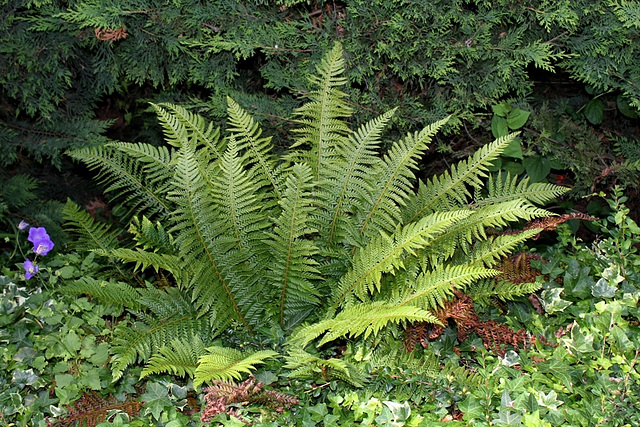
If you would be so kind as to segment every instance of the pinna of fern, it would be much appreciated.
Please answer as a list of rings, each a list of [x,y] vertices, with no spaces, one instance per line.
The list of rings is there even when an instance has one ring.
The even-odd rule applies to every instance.
[[[355,339],[383,335],[389,326],[417,321],[438,323],[433,313],[452,297],[452,289],[463,290],[475,282],[497,275],[496,262],[534,234],[536,229],[517,235],[491,235],[487,230],[552,214],[536,206],[559,196],[565,189],[550,184],[542,186],[502,175],[491,177],[489,168],[516,135],[499,138],[439,176],[419,182],[414,175],[433,135],[447,122],[446,118],[390,144],[386,153],[381,153],[383,129],[393,116],[393,109],[352,131],[349,125],[350,109],[340,88],[346,84],[341,46],[337,44],[325,56],[312,80],[307,102],[295,112],[299,128],[288,152],[280,156],[252,117],[233,100],[228,100],[229,125],[224,133],[212,128],[203,118],[172,104],[154,105],[171,149],[153,149],[142,144],[114,143],[98,149],[90,147],[70,152],[71,156],[98,170],[116,195],[128,203],[137,195],[145,195],[146,203],[134,202],[133,213],[147,216],[134,222],[135,249],[98,248],[104,253],[143,268],[161,269],[174,277],[182,292],[190,296],[197,319],[206,319],[211,329],[219,332],[231,324],[253,333],[267,325],[277,325],[301,347],[315,341],[320,345],[339,338]],[[140,351],[114,357],[120,370],[142,353],[144,360],[178,360],[169,356],[171,346],[185,345],[168,330],[161,340],[146,340]],[[174,370],[213,379],[216,373],[202,372],[221,362],[220,358],[202,368]],[[196,352],[178,351],[192,367]],[[509,294],[502,284],[500,295]]]

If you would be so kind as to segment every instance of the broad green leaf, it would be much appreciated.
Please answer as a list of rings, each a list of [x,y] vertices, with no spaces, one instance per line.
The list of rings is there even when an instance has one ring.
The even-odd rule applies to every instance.
[[[598,99],[593,99],[587,103],[584,108],[584,114],[588,121],[595,125],[599,125],[603,121],[604,115],[604,105],[602,101]]]
[[[523,162],[527,174],[530,178],[531,182],[543,182],[550,172],[551,168],[551,164],[549,160],[545,157],[539,156],[532,156],[524,159]]]
[[[507,117],[512,108],[510,104],[506,102],[502,102],[502,103],[495,105],[492,106],[493,113],[496,115],[503,117]]]
[[[631,106],[626,97],[622,94],[619,94],[616,100],[616,103],[619,111],[625,116],[629,118],[634,119],[638,118],[638,111]]]
[[[521,138],[517,137],[512,140],[502,153],[503,156],[513,158],[522,159],[523,157],[521,142]]]
[[[506,136],[509,134],[509,129],[506,118],[501,117],[495,114],[492,119],[491,127],[492,133],[495,138],[498,138]]]
[[[524,126],[530,115],[530,112],[515,108],[508,114],[507,118],[507,122],[509,129],[516,130]]]

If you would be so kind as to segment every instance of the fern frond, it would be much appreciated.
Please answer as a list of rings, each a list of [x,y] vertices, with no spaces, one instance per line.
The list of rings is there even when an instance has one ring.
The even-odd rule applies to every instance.
[[[262,131],[254,119],[231,98],[227,97],[229,121],[229,130],[237,141],[239,150],[246,150],[248,154],[248,160],[253,166],[252,175],[268,183],[278,199],[282,198],[281,181],[281,176],[278,172],[276,157],[270,152],[272,148],[271,137],[261,137]],[[255,188],[261,187],[258,182],[254,182]]]
[[[542,205],[547,203],[555,199],[568,191],[568,188],[548,183],[530,183],[529,176],[519,181],[517,176],[513,177],[507,172],[504,176],[501,171],[496,175],[490,175],[486,185],[487,195],[476,199],[476,203],[480,207],[490,204],[496,204],[520,198],[528,200],[529,202]]]
[[[202,145],[215,154],[215,158],[220,158],[224,150],[223,143],[220,138],[220,132],[218,128],[214,128],[212,123],[207,124],[204,118],[197,114],[192,113],[180,106],[168,103],[158,104],[151,103],[157,114],[164,131],[167,142],[176,147],[180,148],[188,141],[196,145]]]
[[[263,233],[270,225],[268,218],[264,213],[265,204],[256,191],[255,177],[247,173],[243,168],[235,137],[230,137],[227,148],[219,163],[219,172],[212,178],[211,191],[213,205],[218,211],[217,216],[224,218],[228,226],[228,233],[233,236],[239,248],[250,250],[255,246],[257,241],[263,239]]]
[[[457,251],[469,253],[475,241],[487,239],[486,228],[498,229],[506,227],[511,223],[523,220],[528,221],[534,218],[539,218],[553,215],[549,211],[533,206],[527,200],[515,198],[511,200],[484,206],[474,210],[468,217],[454,224],[434,239],[428,250],[432,263],[437,263],[450,258]]]
[[[340,88],[346,84],[347,80],[344,76],[344,59],[340,43],[335,43],[334,48],[324,56],[317,68],[316,75],[311,75],[309,79],[310,83],[315,89],[305,94],[310,101],[295,110],[294,114],[300,118],[296,121],[302,126],[293,131],[297,136],[295,141],[291,148],[307,145],[311,148],[301,159],[294,158],[295,161],[307,161],[311,168],[315,180],[320,182],[320,176],[324,174],[324,165],[331,159],[335,152],[335,148],[343,138],[347,137],[351,132],[347,124],[343,119],[351,116],[352,110],[345,101],[346,95]]]
[[[120,308],[129,308],[133,310],[140,310],[142,307],[139,301],[140,295],[137,290],[128,284],[123,282],[116,282],[101,280],[97,280],[90,277],[84,277],[64,285],[60,290],[65,293],[69,293],[75,295],[88,295],[99,302]]]
[[[481,306],[485,306],[490,304],[491,299],[496,298],[502,301],[512,300],[517,297],[530,294],[539,290],[542,286],[542,282],[516,283],[496,279],[492,280],[481,280],[469,286],[465,291],[467,295],[471,296],[475,303]]]
[[[362,300],[367,292],[379,291],[383,274],[392,272],[397,269],[403,267],[404,258],[407,254],[415,255],[417,250],[423,248],[436,236],[448,227],[469,215],[472,211],[459,210],[449,212],[432,214],[415,223],[409,224],[397,229],[396,233],[390,236],[383,235],[373,240],[365,247],[355,251],[352,268],[341,279],[333,300],[333,307],[343,305],[350,295],[354,294]]]
[[[380,135],[394,114],[396,108],[364,124],[354,133],[347,138],[342,138],[336,149],[336,160],[331,162],[326,162],[326,179],[318,184],[317,198],[321,211],[315,217],[314,224],[322,236],[330,245],[337,237],[344,238],[344,227],[351,227],[352,221],[347,218],[347,213],[352,213],[351,204],[363,193],[373,194],[377,182],[372,183],[368,178],[374,166],[382,162],[376,151],[380,144]]]
[[[314,356],[298,347],[291,347],[285,357],[285,363],[284,367],[291,371],[286,376],[291,378],[312,379],[321,379],[326,382],[336,380],[340,380],[348,383],[355,387],[363,387],[368,380],[362,370],[343,359],[334,358],[324,359]]]
[[[477,243],[469,255],[461,255],[451,261],[455,264],[483,265],[489,267],[494,266],[497,261],[513,252],[521,243],[532,238],[541,232],[542,228],[535,228],[516,234],[501,235],[494,238],[489,238]]]
[[[376,302],[356,304],[343,310],[334,318],[324,320],[312,325],[301,328],[291,337],[291,343],[303,347],[320,336],[325,334],[318,344],[320,346],[341,337],[349,337],[353,338],[363,335],[365,339],[370,335],[376,335],[379,331],[390,323],[423,321],[436,324],[442,324],[432,313],[415,306],[408,305],[398,306],[395,302],[375,301]]]
[[[423,216],[438,210],[448,210],[456,207],[465,206],[468,202],[471,195],[467,187],[482,187],[483,183],[481,179],[487,176],[488,168],[500,155],[518,133],[514,133],[500,138],[476,151],[473,156],[458,163],[442,174],[430,179],[425,183],[420,181],[417,193],[409,199],[403,213],[405,223],[414,221]]]
[[[150,267],[156,271],[165,270],[173,276],[181,286],[185,283],[184,278],[184,267],[179,256],[168,254],[145,251],[138,248],[133,249],[123,248],[117,248],[110,251],[96,250],[97,255],[113,257],[124,262],[135,262],[134,271],[138,271],[145,270]]]
[[[222,380],[229,381],[233,379],[237,380],[241,378],[243,372],[249,374],[257,365],[265,363],[266,359],[279,355],[276,351],[266,350],[259,351],[252,353],[246,354],[235,349],[217,346],[213,346],[206,349],[206,354],[200,357],[195,373],[194,382],[194,388],[206,382],[217,380]]]
[[[363,199],[359,200],[357,213],[356,217],[360,235],[369,237],[379,234],[392,232],[396,225],[402,222],[400,208],[413,190],[414,171],[418,166],[418,160],[424,153],[432,137],[450,118],[446,118],[424,128],[419,132],[409,134],[403,139],[395,143],[385,155],[381,164],[374,170],[377,177],[376,184],[367,188],[374,189],[373,193],[365,193]]]
[[[486,278],[500,274],[500,271],[479,267],[463,266],[453,266],[447,265],[446,267],[431,271],[418,275],[413,289],[407,290],[406,294],[397,300],[397,305],[402,306],[407,304],[419,307],[425,310],[435,310],[444,305],[444,302],[452,297],[454,289],[459,290],[465,289],[468,285],[479,279]]]
[[[179,150],[174,183],[175,189],[170,196],[177,206],[173,219],[175,226],[170,230],[175,236],[175,242],[180,251],[184,264],[189,267],[194,287],[193,298],[203,310],[214,310],[218,322],[224,323],[236,319],[251,330],[251,326],[247,317],[257,298],[251,286],[252,282],[248,274],[241,275],[250,254],[238,249],[238,242],[229,227],[229,222],[218,215],[219,210],[206,188],[210,188],[203,178],[193,144],[186,144]]]
[[[205,354],[205,346],[200,337],[196,336],[189,340],[186,340],[178,338],[171,341],[170,345],[160,348],[156,354],[152,355],[147,364],[140,374],[141,379],[151,374],[168,373],[172,375],[194,377],[198,362],[201,356]]]
[[[129,231],[133,236],[134,241],[136,241],[136,245],[144,250],[151,250],[162,253],[173,253],[177,251],[173,240],[173,236],[167,231],[160,221],[153,222],[144,216],[142,218],[134,217],[132,222],[129,227]]]
[[[99,249],[107,253],[122,244],[117,240],[117,233],[111,229],[107,224],[96,222],[87,212],[83,210],[74,202],[69,198],[62,211],[65,218],[65,229],[75,236],[73,244],[77,250],[94,250]]]
[[[115,328],[112,349],[113,355],[111,361],[114,381],[118,380],[122,375],[125,368],[136,361],[145,362],[160,349],[169,345],[174,340],[178,338],[189,341],[197,336],[206,343],[213,335],[213,331],[206,318],[198,316],[198,312],[186,296],[175,288],[170,288],[165,291],[154,289],[148,289],[141,291],[140,303],[148,312],[141,311],[136,313],[138,320],[132,325],[120,324]]]
[[[312,257],[317,254],[318,250],[311,240],[306,237],[316,231],[308,226],[308,218],[313,212],[312,197],[311,169],[305,164],[295,164],[287,180],[283,198],[279,201],[282,211],[279,217],[274,220],[274,232],[268,234],[271,239],[267,240],[272,258],[270,263],[268,276],[270,285],[277,291],[275,295],[278,302],[278,318],[282,328],[289,328],[294,326],[305,317],[319,303],[318,292],[312,281],[322,279],[316,267],[318,263]]]
[[[166,147],[155,147],[148,144],[136,143],[110,143],[103,145],[95,146],[72,150],[67,153],[74,159],[83,162],[90,170],[98,170],[97,179],[101,182],[109,184],[104,192],[113,192],[115,198],[119,197],[130,212],[135,214],[144,213],[149,216],[156,214],[166,218],[173,208],[166,198],[173,170],[169,164],[171,155]]]

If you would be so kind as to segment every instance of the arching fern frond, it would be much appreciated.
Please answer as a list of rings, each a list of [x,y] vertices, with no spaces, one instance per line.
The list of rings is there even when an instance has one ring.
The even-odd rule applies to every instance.
[[[207,188],[210,188],[203,178],[194,147],[190,144],[186,144],[179,150],[173,191],[170,196],[177,206],[173,219],[175,225],[171,231],[175,236],[175,242],[179,249],[185,265],[190,268],[193,288],[193,298],[202,310],[214,312],[217,322],[224,323],[236,319],[251,330],[248,314],[257,299],[255,291],[251,286],[252,282],[248,272],[242,273],[250,254],[237,248],[238,242],[230,229],[230,225],[226,218],[222,218]]]
[[[460,266],[447,266],[434,271],[426,272],[417,276],[413,289],[407,289],[405,294],[397,299],[397,304],[401,306],[409,304],[427,310],[435,310],[443,306],[445,301],[450,299],[453,295],[453,290],[463,290],[470,284],[479,279],[487,278],[501,273],[497,270],[488,269],[480,267]]]
[[[130,213],[136,214],[143,213],[149,216],[156,215],[167,217],[173,208],[166,198],[173,170],[169,164],[171,155],[166,147],[155,147],[147,144],[135,143],[110,143],[108,144],[77,149],[67,152],[73,159],[81,161],[90,169],[99,171],[97,177],[99,181],[108,184],[104,192],[110,192],[114,194],[114,198],[120,198]]]
[[[264,180],[275,194],[278,200],[282,197],[281,183],[282,179],[277,166],[277,159],[271,152],[272,148],[271,137],[261,137],[262,131],[254,119],[231,98],[227,97],[229,121],[230,126],[228,129],[232,134],[237,142],[239,151],[246,151],[248,154],[247,159],[253,167],[251,171],[255,180],[254,184],[256,189],[261,187],[260,183],[258,179]]]
[[[204,342],[208,342],[213,336],[213,331],[206,318],[198,316],[198,312],[186,296],[176,288],[169,288],[165,291],[154,289],[148,289],[141,291],[140,303],[147,311],[140,311],[135,314],[138,320],[132,325],[119,324],[114,331],[111,365],[114,381],[121,377],[125,368],[136,361],[143,362],[147,361],[162,348],[168,346],[177,337],[188,341],[197,336]]]
[[[128,308],[134,310],[140,310],[142,306],[139,301],[140,295],[136,289],[126,283],[102,280],[97,280],[90,277],[84,277],[67,284],[60,288],[61,292],[77,295],[89,295],[98,302],[121,308]]]
[[[468,287],[464,292],[471,297],[475,303],[481,306],[485,306],[490,304],[491,299],[498,299],[502,301],[512,300],[517,297],[530,294],[540,289],[544,285],[540,282],[520,283],[491,279],[477,281]]]
[[[451,167],[451,170],[430,179],[425,183],[420,181],[417,193],[408,200],[407,205],[403,212],[404,222],[411,222],[425,215],[438,210],[448,210],[455,207],[466,206],[471,195],[468,188],[469,186],[478,188],[484,185],[481,179],[488,175],[488,167],[495,161],[518,133],[514,133],[500,138],[476,151],[473,156]]]
[[[160,348],[157,353],[152,355],[147,364],[140,374],[140,379],[152,374],[166,373],[178,376],[189,376],[193,379],[200,357],[206,353],[205,345],[198,335],[189,340],[179,339],[175,339],[171,341],[170,345]]]
[[[319,346],[342,337],[354,338],[362,335],[365,339],[371,335],[375,335],[390,323],[412,322],[421,321],[437,324],[442,324],[433,314],[418,307],[409,305],[399,306],[394,302],[377,301],[373,302],[357,304],[345,309],[333,318],[323,320],[312,325],[300,328],[292,337],[290,341],[293,345],[298,345],[304,348],[309,343],[324,334],[318,345]]]
[[[377,150],[381,143],[380,136],[384,128],[396,112],[396,108],[362,125],[355,133],[346,138],[342,138],[336,149],[336,161],[325,163],[326,177],[324,181],[318,183],[318,187],[316,191],[320,212],[314,217],[314,224],[320,232],[320,236],[330,244],[345,237],[345,228],[351,228],[352,220],[347,217],[347,213],[353,213],[352,203],[363,193],[372,194],[379,182],[372,183],[368,178],[373,168],[381,163]]]
[[[359,388],[364,386],[367,382],[367,378],[362,370],[343,359],[334,358],[324,359],[320,358],[309,353],[298,347],[291,347],[285,357],[285,367],[291,371],[286,376],[292,378],[321,380],[327,382],[335,380],[340,380]]]
[[[183,107],[169,103],[157,104],[151,103],[157,114],[164,131],[167,142],[176,147],[181,147],[188,141],[196,145],[203,145],[215,155],[214,158],[219,158],[224,150],[223,142],[220,138],[220,133],[218,128],[214,128],[212,123],[207,123],[202,116],[190,112]]]
[[[139,218],[134,217],[132,223],[129,228],[137,247],[133,249],[125,248],[117,248],[110,251],[96,250],[97,254],[116,258],[124,262],[136,262],[134,270],[152,268],[157,272],[163,270],[171,274],[175,278],[179,285],[187,284],[187,272],[184,268],[171,234],[167,232],[160,222],[153,223],[146,217]]]
[[[523,231],[517,234],[510,234],[497,236],[493,238],[490,237],[476,244],[473,250],[470,254],[466,254],[458,253],[456,257],[452,260],[453,264],[483,265],[489,267],[494,266],[497,261],[511,253],[521,244],[525,241],[530,239],[540,233],[543,229],[538,228]]]
[[[72,244],[76,250],[102,250],[106,253],[121,245],[117,238],[118,233],[110,229],[107,224],[96,222],[87,212],[83,210],[74,202],[68,199],[62,211],[65,219],[65,230],[73,234],[75,238]]]
[[[262,240],[264,231],[270,226],[270,221],[261,211],[265,210],[265,201],[261,199],[260,193],[256,191],[256,177],[248,173],[243,167],[237,144],[233,135],[229,140],[227,148],[219,163],[219,171],[212,179],[211,193],[213,206],[217,209],[219,217],[224,219],[227,224],[229,236],[236,241],[238,248],[256,252],[255,246],[259,240]]]
[[[519,180],[517,176],[513,177],[508,173],[504,174],[500,171],[497,175],[490,175],[486,185],[487,195],[476,198],[477,205],[481,207],[490,204],[500,203],[520,198],[525,199],[536,204],[545,204],[555,199],[568,191],[568,188],[548,183],[530,183],[529,176]]]
[[[335,153],[335,148],[343,138],[347,137],[351,132],[347,124],[343,119],[350,117],[352,110],[345,101],[346,95],[340,88],[346,84],[347,80],[344,76],[344,61],[341,44],[335,43],[333,49],[324,56],[317,68],[316,75],[311,75],[309,79],[311,84],[315,88],[306,94],[310,101],[297,109],[294,114],[300,118],[296,121],[302,126],[293,131],[297,136],[292,148],[307,146],[311,149],[304,154],[299,153],[294,156],[293,161],[305,161],[310,165],[315,180],[319,181],[322,175],[324,166]],[[298,158],[299,154],[303,158]]]
[[[371,241],[366,247],[356,250],[351,270],[342,277],[333,299],[333,307],[344,305],[353,294],[364,301],[366,293],[379,291],[383,273],[389,273],[403,266],[404,258],[407,254],[415,255],[417,250],[423,248],[437,235],[457,221],[461,220],[469,215],[472,211],[459,210],[449,212],[433,214],[426,217],[419,221],[397,229],[396,233],[390,236],[383,235]]]
[[[396,225],[402,222],[401,209],[409,195],[413,190],[414,171],[418,166],[418,160],[424,153],[427,148],[432,136],[450,119],[446,118],[424,128],[419,132],[409,134],[403,139],[395,143],[385,155],[381,164],[374,171],[377,177],[376,184],[367,188],[375,190],[371,193],[363,194],[364,198],[359,200],[356,221],[361,236],[371,237],[381,232],[386,233],[392,232]]]
[[[534,206],[524,199],[515,198],[508,201],[483,206],[474,210],[468,217],[454,224],[434,239],[428,251],[433,264],[449,259],[458,251],[469,253],[476,241],[487,239],[486,228],[497,229],[509,226],[509,224],[522,220],[528,221],[534,218],[546,217],[553,214],[548,211]]]
[[[249,374],[257,365],[265,363],[266,359],[279,355],[277,352],[269,350],[263,350],[252,353],[244,353],[235,349],[217,346],[207,347],[205,354],[200,357],[195,373],[194,382],[194,388],[204,383],[216,380],[240,380],[243,372]]]

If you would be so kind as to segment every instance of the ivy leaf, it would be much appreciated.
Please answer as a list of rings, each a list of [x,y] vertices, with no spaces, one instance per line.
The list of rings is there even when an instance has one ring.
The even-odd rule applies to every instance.
[[[610,286],[605,278],[600,278],[592,287],[592,292],[591,292],[594,297],[611,298],[615,296],[615,291],[618,289],[614,286]]]
[[[12,383],[16,384],[21,389],[27,386],[34,384],[38,379],[38,375],[34,373],[33,369],[21,370],[23,369],[17,369],[13,371],[12,379]]]
[[[390,401],[383,401],[383,404],[387,407],[383,409],[383,413],[374,420],[382,425],[397,426],[404,426],[411,415],[411,409],[408,402],[401,403]]]
[[[512,411],[499,411],[499,418],[491,421],[494,423],[500,425],[510,425],[512,426],[521,425],[521,420],[522,416]]]
[[[584,108],[584,114],[588,121],[595,125],[598,125],[602,123],[604,116],[604,106],[603,102],[598,99],[593,99],[587,103]]]
[[[570,373],[570,366],[564,362],[560,360],[554,358],[549,361],[541,363],[537,365],[541,372],[550,374],[560,380],[571,393],[573,389],[573,384]]]
[[[540,392],[537,399],[537,402],[539,405],[555,411],[558,407],[564,403],[563,401],[557,399],[557,395],[556,391],[552,390],[547,394]]]
[[[459,410],[464,414],[463,419],[466,421],[471,421],[477,418],[484,419],[487,412],[487,408],[485,408],[484,403],[474,395],[470,394],[467,398],[460,402],[458,405]]]
[[[611,329],[611,334],[617,342],[620,351],[623,352],[635,349],[635,344],[628,337],[624,329],[618,326],[614,326],[612,330]]]
[[[562,341],[568,348],[566,349],[576,356],[593,353],[595,351],[593,346],[594,336],[592,333],[584,332],[578,324],[574,323],[574,325],[571,329],[570,338],[563,338]]]
[[[146,388],[146,393],[139,397],[141,401],[146,402],[144,406],[145,410],[145,415],[151,413],[156,420],[159,420],[165,408],[172,406],[172,404],[168,396],[168,388],[158,383],[152,382],[148,382]]]
[[[542,302],[545,310],[549,315],[556,312],[561,312],[573,303],[563,299],[559,296],[563,292],[563,288],[554,288],[552,289],[548,289],[543,291],[541,295]]]

